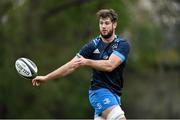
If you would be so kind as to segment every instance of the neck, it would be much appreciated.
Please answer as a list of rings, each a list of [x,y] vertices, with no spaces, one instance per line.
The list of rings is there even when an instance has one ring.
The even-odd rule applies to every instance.
[[[108,43],[112,42],[115,38],[115,37],[116,36],[114,32],[111,37],[107,38],[103,38],[101,35],[101,37],[103,41],[103,42]]]

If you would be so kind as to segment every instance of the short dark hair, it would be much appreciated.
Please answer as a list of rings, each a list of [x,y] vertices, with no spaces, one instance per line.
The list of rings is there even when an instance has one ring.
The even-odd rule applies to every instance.
[[[105,18],[109,17],[110,18],[112,22],[117,22],[118,18],[118,16],[116,12],[112,9],[102,9],[100,10],[96,13],[96,14],[98,18]]]

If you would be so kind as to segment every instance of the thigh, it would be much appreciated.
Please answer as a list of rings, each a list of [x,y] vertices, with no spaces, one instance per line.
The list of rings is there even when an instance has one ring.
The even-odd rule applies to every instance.
[[[112,111],[112,109],[116,107],[118,105],[113,105],[109,107],[103,111],[101,116],[104,118],[107,118],[108,114]]]
[[[113,106],[112,106],[103,111],[102,116],[104,118],[110,120],[117,120],[115,119],[119,120],[121,119],[122,120],[126,120],[124,113],[124,112],[119,105],[115,105]]]
[[[95,116],[101,116],[102,112],[108,108],[115,105],[120,105],[120,97],[113,93],[109,90],[105,88],[99,88],[101,89],[93,90],[89,90],[89,99],[91,104],[95,110]]]

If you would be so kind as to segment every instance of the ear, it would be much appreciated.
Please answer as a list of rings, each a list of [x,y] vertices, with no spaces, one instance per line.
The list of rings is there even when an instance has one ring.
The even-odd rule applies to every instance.
[[[117,22],[114,22],[113,24],[113,28],[116,29],[117,25]]]

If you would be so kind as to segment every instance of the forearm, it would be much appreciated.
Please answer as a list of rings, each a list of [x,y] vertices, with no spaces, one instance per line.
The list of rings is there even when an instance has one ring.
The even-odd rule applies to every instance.
[[[113,68],[112,61],[108,60],[94,60],[88,59],[86,65],[93,68],[101,71],[105,71],[109,72],[113,70]]]
[[[52,79],[54,79],[65,76],[73,72],[73,71],[77,68],[70,63],[72,62],[69,62],[65,64],[59,68],[52,72],[46,75],[47,80]]]

